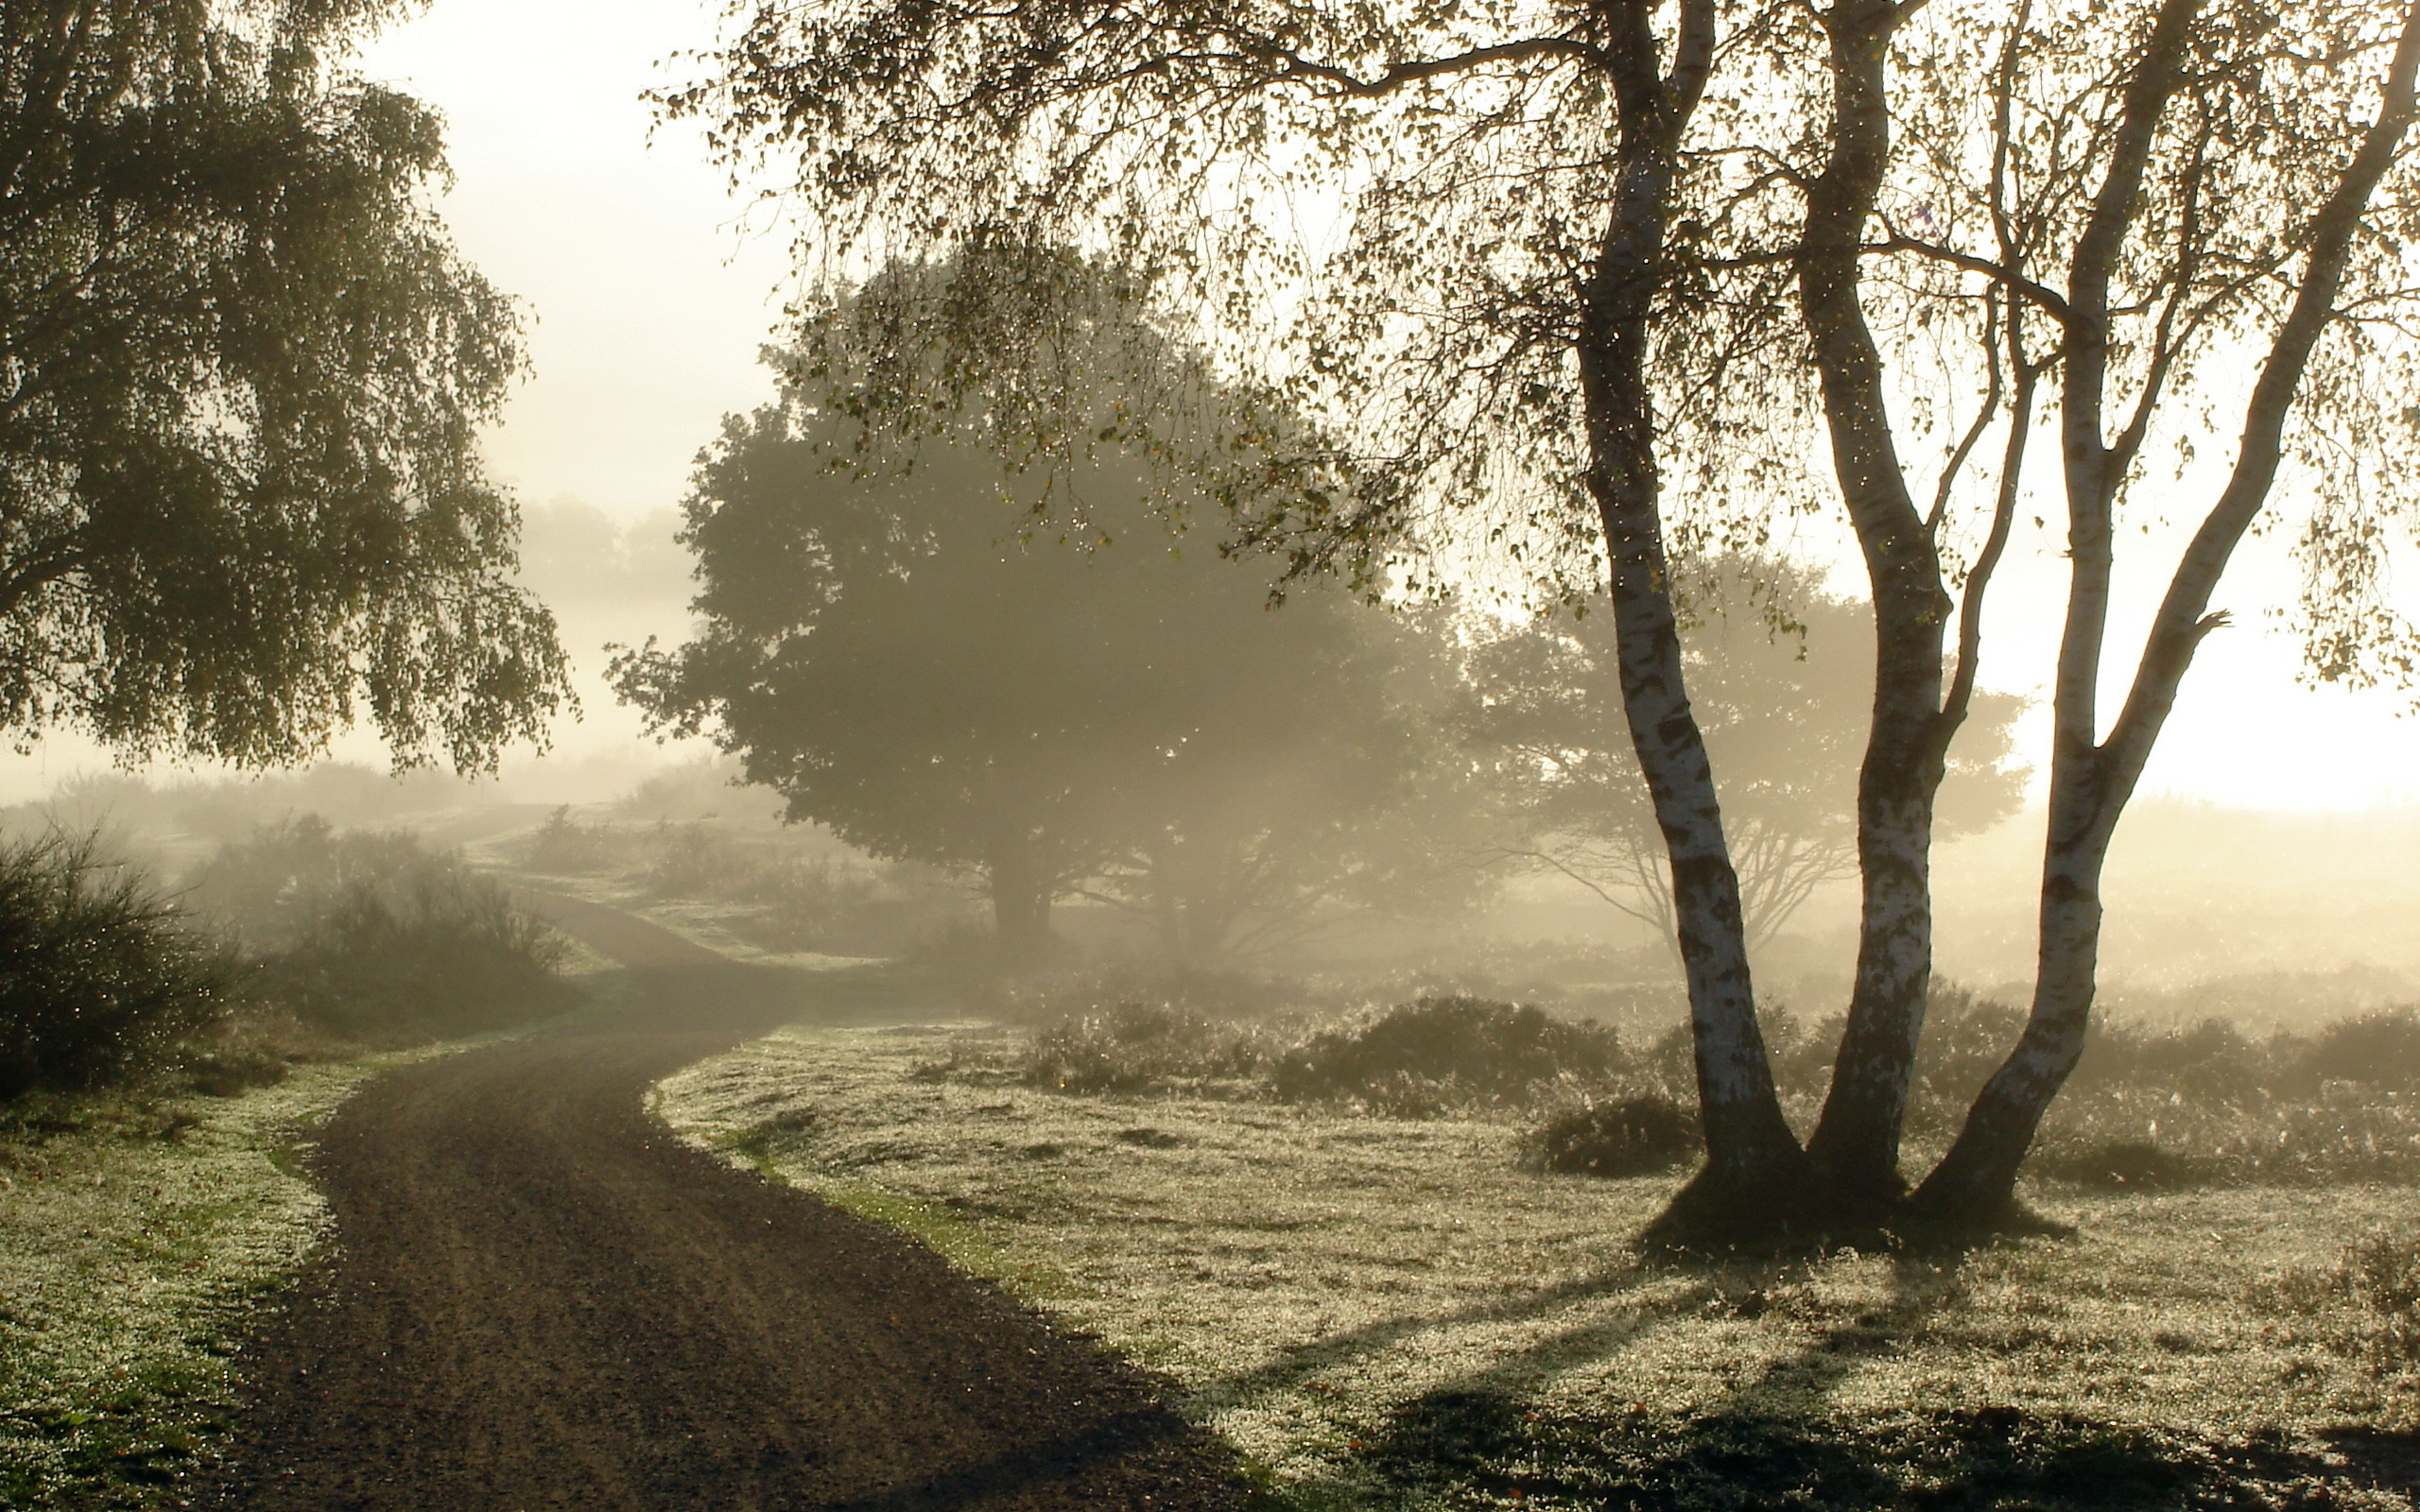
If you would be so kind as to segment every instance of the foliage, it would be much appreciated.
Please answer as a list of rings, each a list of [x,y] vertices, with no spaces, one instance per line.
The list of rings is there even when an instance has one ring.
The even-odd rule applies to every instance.
[[[1689,1109],[1668,1096],[1645,1095],[1600,1102],[1590,1100],[1545,1121],[1530,1133],[1524,1154],[1526,1161],[1541,1171],[1617,1178],[1666,1172],[1695,1158],[1700,1145],[1700,1132]]]
[[[556,807],[522,846],[519,863],[531,870],[558,874],[580,874],[609,869],[621,860],[625,847],[620,836],[606,825],[584,823],[573,816],[569,803]]]
[[[1856,873],[1857,793],[1875,681],[1871,610],[1827,593],[1810,573],[1781,559],[1738,553],[1679,568],[1676,588],[1692,620],[1683,630],[1689,696],[1721,785],[1722,810],[1752,949],[1769,942],[1818,885]],[[1462,726],[1472,746],[1492,757],[1517,798],[1521,854],[1570,876],[1670,941],[1675,924],[1665,844],[1624,724],[1616,629],[1611,613],[1546,616],[1472,649]],[[1951,839],[1987,829],[2014,813],[2027,771],[2011,759],[2011,727],[2024,705],[2014,696],[1979,694],[1955,746],[1936,813],[1935,838]]]
[[[837,334],[830,351],[788,363],[780,403],[727,423],[699,472],[683,539],[700,558],[701,636],[675,651],[627,655],[615,662],[618,687],[659,723],[688,732],[712,728],[752,780],[784,795],[791,818],[817,820],[871,853],[982,873],[1005,940],[1037,949],[1052,900],[1080,885],[1150,917],[1178,958],[1193,960],[1318,914],[1321,905],[1419,902],[1468,894],[1474,869],[1455,865],[1437,775],[1443,756],[1422,739],[1402,683],[1417,680],[1421,642],[1332,593],[1302,593],[1274,608],[1271,574],[1201,551],[1167,519],[1201,504],[1198,489],[1115,434],[1073,461],[1028,469],[986,407],[902,438],[859,420],[864,389],[889,380],[879,365],[839,366],[853,348]],[[1191,360],[1113,303],[1063,338],[1078,356],[1132,341],[1143,382],[1184,384]],[[898,266],[870,286],[862,301],[914,312],[932,293],[933,271]],[[1114,366],[1065,400],[1086,423],[1126,403]],[[1079,507],[1052,524],[1035,512],[1053,495]],[[870,318],[855,305],[829,325]]]
[[[78,1091],[101,1087],[170,1060],[186,1040],[216,1024],[230,1011],[236,973],[229,951],[193,925],[139,870],[101,860],[95,840],[54,833],[39,840],[0,843],[0,1100],[37,1091]]]
[[[1425,998],[1394,1007],[1357,1026],[1317,1034],[1281,1057],[1271,1069],[1270,1084],[1280,1097],[1358,1098],[1401,1104],[1427,1088],[1445,1100],[1522,1101],[1559,1079],[1599,1079],[1623,1066],[1618,1037],[1607,1027],[1557,1020],[1537,1007],[1459,996]]]
[[[546,1015],[571,1005],[578,992],[558,974],[565,945],[545,924],[513,905],[500,885],[474,874],[454,855],[428,851],[409,833],[336,833],[324,820],[306,815],[221,848],[190,880],[195,903],[232,926],[261,963],[254,990],[266,1000],[323,1032],[372,1042],[400,1042],[478,1032]]]
[[[458,257],[428,200],[445,173],[438,116],[411,98],[337,72],[334,60],[393,8],[386,0],[217,5],[206,0],[30,0],[0,14],[0,723],[25,740],[66,723],[127,752],[199,755],[256,766],[298,761],[366,712],[403,762],[442,754],[459,767],[492,767],[504,742],[536,737],[567,693],[551,615],[506,578],[513,564],[514,507],[482,474],[475,443],[522,362],[510,303]]]

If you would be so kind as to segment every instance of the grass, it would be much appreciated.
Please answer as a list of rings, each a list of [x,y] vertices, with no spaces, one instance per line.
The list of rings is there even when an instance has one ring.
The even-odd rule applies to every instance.
[[[2409,1267],[2363,1255],[2411,1211],[2406,1185],[2273,1186],[2148,1192],[2039,1183],[2031,1199],[2077,1226],[2073,1239],[2023,1239],[1955,1256],[1840,1252],[1806,1263],[1675,1267],[1642,1264],[1629,1242],[1671,1192],[1674,1175],[1610,1180],[1525,1171],[1512,1115],[1420,1118],[1190,1093],[1079,1094],[1029,1087],[965,1030],[789,1029],[664,1082],[658,1110],[684,1137],[911,1231],[1168,1378],[1180,1407],[1236,1444],[1281,1504],[1301,1507],[1993,1507],[2410,1506],[2401,1494],[2375,1489],[2420,1420],[2420,1381],[2380,1298],[2409,1310]]]
[[[368,1078],[396,1065],[465,1048],[484,1039],[300,1067],[279,1084],[233,1097],[122,1095],[23,1099],[0,1108],[0,1506],[29,1512],[161,1506],[224,1437],[241,1339],[326,1234],[326,1207],[299,1167],[309,1131]]]

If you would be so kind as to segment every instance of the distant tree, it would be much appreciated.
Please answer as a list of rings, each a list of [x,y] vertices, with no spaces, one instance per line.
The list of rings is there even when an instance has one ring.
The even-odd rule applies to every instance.
[[[1352,608],[1326,592],[1297,595],[1284,612],[1302,616],[1248,665],[1234,666],[1223,707],[1205,707],[1203,728],[1140,786],[1130,845],[1110,856],[1086,891],[1147,916],[1170,961],[1194,966],[1285,949],[1373,919],[1445,916],[1466,910],[1491,886],[1482,825],[1486,795],[1471,762],[1452,745],[1446,730],[1453,681],[1450,617],[1441,610],[1392,616]]]
[[[1873,619],[1866,606],[1827,593],[1807,572],[1775,558],[1727,557],[1682,570],[1689,618],[1682,633],[1691,696],[1721,790],[1750,949],[1768,944],[1818,886],[1857,874],[1856,797],[1873,690]],[[1671,938],[1674,919],[1667,855],[1621,721],[1618,657],[1603,614],[1551,614],[1475,647],[1463,723],[1474,747],[1494,759],[1525,833],[1516,851],[1579,882],[1612,905]],[[1951,760],[1935,819],[1938,838],[1979,832],[2010,816],[2021,801],[2026,770],[2011,761],[2011,728],[2024,702],[2012,695],[1979,694]]]
[[[384,0],[13,0],[0,10],[0,724],[26,741],[50,726],[78,726],[130,755],[164,751],[258,765],[300,760],[362,711],[405,762],[441,753],[465,768],[492,765],[503,743],[539,736],[566,687],[551,616],[505,578],[513,562],[514,507],[482,476],[474,438],[521,364],[510,302],[458,257],[427,200],[444,171],[439,118],[409,97],[339,75],[330,60],[398,7]]]
[[[790,809],[877,855],[972,869],[983,875],[1005,952],[1028,960],[1045,946],[1053,901],[1079,887],[1150,913],[1173,955],[1194,961],[1357,890],[1366,902],[1407,883],[1413,849],[1374,844],[1371,828],[1407,794],[1420,746],[1389,696],[1403,632],[1339,593],[1311,591],[1273,607],[1270,568],[1233,562],[1171,528],[1194,487],[1108,424],[1138,366],[1178,383],[1186,358],[1107,302],[1075,334],[1068,389],[1048,413],[1108,438],[1064,467],[1025,469],[1009,407],[1029,394],[937,410],[906,433],[860,421],[866,387],[896,377],[848,366],[853,320],[898,318],[961,281],[931,269],[899,267],[874,282],[862,303],[808,331],[776,404],[731,421],[700,469],[683,539],[698,555],[700,636],[678,649],[624,655],[613,672],[621,690],[663,727],[711,733]],[[1055,524],[1035,512],[1054,495],[1063,507]],[[1053,256],[1037,272],[1079,266]]]

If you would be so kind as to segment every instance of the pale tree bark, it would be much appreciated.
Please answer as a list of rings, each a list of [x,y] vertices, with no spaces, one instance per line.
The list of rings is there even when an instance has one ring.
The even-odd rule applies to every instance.
[[[2357,232],[2374,191],[2400,153],[2413,118],[2413,77],[2420,68],[2420,2],[2408,7],[2376,120],[2307,227],[2304,274],[2246,404],[2236,460],[2224,487],[2180,559],[2138,662],[2127,699],[2105,738],[2100,738],[2097,696],[2111,589],[2113,505],[2159,393],[2151,383],[2113,442],[2107,427],[2111,284],[2161,118],[2183,84],[2183,64],[2200,0],[2168,0],[2127,90],[2106,175],[2070,264],[2061,413],[2070,524],[2071,588],[2056,684],[2049,821],[2040,902],[2037,980],[2028,1024],[2016,1047],[1978,1096],[1956,1143],[1912,1200],[1918,1211],[1963,1222],[1991,1222],[2013,1205],[2015,1176],[2048,1107],[2081,1057],[2095,991],[2101,920],[2100,880],[2109,840],[2169,713],[2200,641],[2225,620],[2207,607],[2232,555],[2266,506],[2282,455],[2284,429],[2314,348],[2329,321]]]
[[[1859,944],[1853,994],[1829,1094],[1807,1149],[1837,1201],[1852,1211],[1886,1206],[1903,1193],[1898,1168],[1900,1135],[1933,962],[1929,863],[1935,799],[1947,765],[1943,681],[1950,600],[1943,582],[1935,535],[1910,493],[1887,412],[1884,367],[1859,299],[1866,233],[1890,160],[1891,124],[1886,74],[1891,38],[1911,7],[1890,0],[1842,0],[1823,14],[1833,88],[1830,162],[1808,188],[1806,228],[1798,263],[1801,309],[1819,375],[1836,477],[1869,572],[1876,630],[1876,681],[1869,743],[1859,780],[1858,851],[1862,886]]]
[[[1783,1117],[1754,1008],[1737,875],[1730,860],[1703,736],[1688,704],[1664,544],[1649,361],[1650,325],[1665,278],[1668,214],[1680,140],[1712,61],[1715,8],[1711,0],[1685,0],[1670,75],[1662,72],[1649,7],[1615,3],[1602,16],[1620,119],[1616,198],[1586,294],[1587,325],[1579,353],[1589,446],[1586,484],[1599,509],[1608,554],[1620,682],[1626,719],[1670,861],[1675,917],[1690,1000],[1692,1039],[1707,1165],[1670,1216],[1676,1228],[1768,1224],[1806,1190],[1805,1157]]]

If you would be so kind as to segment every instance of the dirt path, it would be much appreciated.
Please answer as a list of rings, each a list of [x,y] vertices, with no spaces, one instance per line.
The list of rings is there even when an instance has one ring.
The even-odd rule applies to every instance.
[[[1217,1449],[1158,1403],[1148,1380],[900,1237],[689,1150],[643,1115],[642,1092],[663,1074],[809,1011],[839,1022],[883,1016],[880,976],[810,979],[740,967],[630,916],[584,903],[554,910],[565,927],[633,968],[639,1001],[542,1036],[418,1066],[383,1077],[348,1104],[324,1133],[314,1164],[335,1209],[337,1248],[253,1355],[255,1386],[228,1470],[194,1504],[261,1512],[386,1508],[428,1512],[640,1509],[1234,1507],[1243,1499]]]

